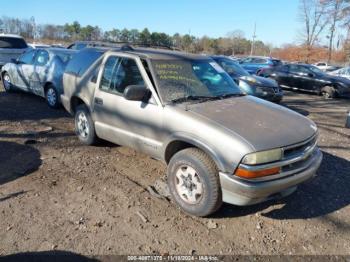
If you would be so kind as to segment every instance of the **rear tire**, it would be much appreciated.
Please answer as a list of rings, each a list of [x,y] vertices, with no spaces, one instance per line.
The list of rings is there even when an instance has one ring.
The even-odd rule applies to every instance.
[[[218,210],[222,204],[222,195],[218,172],[215,162],[204,152],[196,148],[189,148],[180,151],[173,156],[170,161],[168,166],[167,173],[168,186],[172,198],[179,206],[182,210],[191,215],[202,217],[208,216]]]
[[[75,113],[75,131],[78,137],[81,142],[87,145],[92,145],[96,143],[97,141],[97,137],[95,131],[94,124],[91,117],[90,113],[88,109],[85,105],[79,105],[76,110]]]
[[[331,86],[326,86],[322,88],[321,91],[322,96],[326,99],[332,99],[336,97],[336,93],[335,89]]]
[[[49,107],[56,109],[58,108],[60,104],[59,95],[56,88],[52,85],[49,85],[46,90],[45,95],[46,101]]]
[[[7,92],[11,92],[13,91],[13,87],[11,79],[8,73],[6,72],[5,72],[2,77],[2,81],[4,89]]]

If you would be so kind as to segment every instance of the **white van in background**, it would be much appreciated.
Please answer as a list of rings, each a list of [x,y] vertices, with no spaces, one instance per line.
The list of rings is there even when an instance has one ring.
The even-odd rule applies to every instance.
[[[12,59],[16,59],[24,52],[29,48],[26,42],[21,36],[9,34],[0,34],[0,68],[5,64],[12,61],[10,60]]]

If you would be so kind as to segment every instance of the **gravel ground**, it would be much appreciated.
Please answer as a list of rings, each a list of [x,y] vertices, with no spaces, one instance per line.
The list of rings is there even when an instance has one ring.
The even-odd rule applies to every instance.
[[[80,144],[73,132],[73,119],[61,109],[53,110],[48,108],[43,99],[23,93],[7,93],[0,91],[0,206],[0,255],[8,255],[23,252],[37,252],[57,250],[86,256],[116,254],[193,254],[268,255],[307,254],[350,255],[350,178],[350,130],[343,128],[349,100],[342,99],[325,101],[317,96],[299,93],[286,93],[284,105],[305,115],[316,122],[320,131],[319,143],[324,155],[324,160],[316,178],[300,186],[297,192],[285,199],[247,207],[238,207],[225,204],[218,213],[209,218],[191,217],[183,213],[170,201],[152,196],[146,189],[165,175],[165,165],[133,150],[103,142],[99,146],[89,147]]]

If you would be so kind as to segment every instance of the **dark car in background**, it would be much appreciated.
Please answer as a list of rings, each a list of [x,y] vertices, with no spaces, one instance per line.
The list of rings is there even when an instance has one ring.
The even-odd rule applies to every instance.
[[[230,76],[239,86],[246,94],[258,97],[273,102],[280,103],[283,97],[283,91],[275,80],[265,78],[249,74],[246,70],[245,70],[235,61],[228,57],[224,56],[212,56],[211,58],[215,60]]]
[[[260,70],[266,68],[271,68],[279,66],[283,64],[281,60],[269,57],[257,56],[250,56],[240,61],[241,66],[247,71],[251,74],[259,74]]]
[[[274,68],[270,68],[262,70],[259,75],[264,77],[268,77],[274,79],[283,87],[312,92],[322,95],[327,99],[332,98],[339,96],[350,94],[350,80],[345,78],[330,75],[324,72],[318,68],[312,65],[304,64],[286,64]]]

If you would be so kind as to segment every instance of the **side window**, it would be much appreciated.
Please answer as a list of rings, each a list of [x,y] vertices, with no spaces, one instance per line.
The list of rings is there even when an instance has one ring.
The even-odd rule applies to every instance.
[[[279,71],[287,73],[289,72],[289,66],[288,65],[284,65],[279,67]]]
[[[290,65],[289,69],[290,73],[291,73],[295,74],[300,73],[300,67],[297,65]]]
[[[254,58],[246,58],[241,62],[246,63],[251,63],[253,59]]]
[[[44,50],[40,50],[37,54],[35,58],[35,64],[41,66],[42,66],[46,65],[49,60],[49,56],[48,52]]]
[[[266,64],[267,62],[267,60],[266,59],[258,58],[254,58],[252,62],[252,63],[261,64]]]
[[[33,64],[33,63],[35,52],[36,51],[33,50],[26,52],[21,56],[20,57],[18,60],[21,64]]]
[[[106,62],[105,65],[100,85],[100,89],[105,91],[114,93],[119,95],[123,94],[125,88],[130,85],[143,85],[145,84],[135,61],[135,60],[127,58],[109,57]]]

